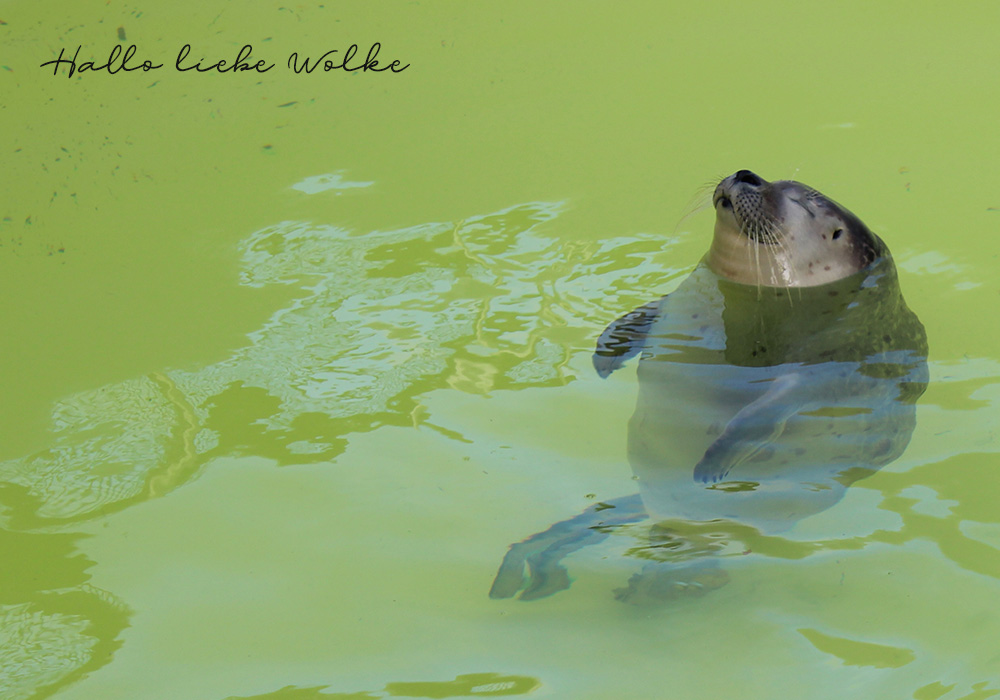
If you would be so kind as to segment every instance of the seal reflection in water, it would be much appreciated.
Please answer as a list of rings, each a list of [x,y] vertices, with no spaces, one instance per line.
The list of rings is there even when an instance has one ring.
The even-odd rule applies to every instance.
[[[896,459],[907,446],[915,426],[915,402],[927,387],[926,338],[922,324],[904,303],[889,250],[857,217],[810,187],[791,181],[768,182],[744,169],[724,179],[715,190],[716,226],[709,253],[676,291],[620,317],[601,334],[593,360],[599,376],[605,377],[639,353],[639,397],[628,431],[628,458],[640,486],[640,495],[606,502],[510,547],[494,582],[490,597],[540,598],[570,586],[562,558],[626,525],[648,518],[652,521],[641,545],[629,551],[648,562],[616,596],[632,603],[710,591],[729,580],[718,555],[747,552],[758,543],[835,504],[851,484]]]

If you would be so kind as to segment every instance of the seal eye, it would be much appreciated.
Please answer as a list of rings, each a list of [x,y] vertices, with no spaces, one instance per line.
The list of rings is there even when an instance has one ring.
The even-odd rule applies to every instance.
[[[833,240],[837,240],[841,235],[843,231],[842,229],[838,229],[833,232],[832,237]]]
[[[732,209],[732,204],[729,198],[725,195],[721,195],[717,201],[717,205],[725,209]]]

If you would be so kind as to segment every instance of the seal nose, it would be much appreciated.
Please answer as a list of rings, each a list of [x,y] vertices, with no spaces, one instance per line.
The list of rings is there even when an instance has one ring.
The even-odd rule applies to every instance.
[[[736,173],[733,176],[734,183],[743,183],[754,186],[760,186],[764,184],[764,180],[749,170],[741,170]]]

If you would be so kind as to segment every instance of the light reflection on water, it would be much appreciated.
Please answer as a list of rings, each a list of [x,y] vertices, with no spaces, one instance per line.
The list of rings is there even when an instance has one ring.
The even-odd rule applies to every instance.
[[[128,504],[164,494],[190,479],[213,456],[251,453],[288,465],[332,460],[344,450],[346,435],[387,425],[422,424],[418,395],[446,387],[476,394],[531,387],[559,387],[574,378],[566,366],[575,344],[586,344],[589,327],[637,283],[665,279],[677,271],[661,270],[638,276],[632,265],[642,268],[664,243],[644,236],[593,245],[571,245],[545,236],[536,229],[559,214],[558,204],[532,203],[455,223],[429,224],[394,231],[361,233],[297,222],[284,222],[252,234],[242,243],[242,285],[296,285],[304,293],[249,337],[251,343],[220,363],[195,371],[166,370],[66,398],[53,409],[53,445],[45,451],[0,464],[0,478],[26,491],[7,517],[13,523],[32,529],[105,514]]]
[[[576,346],[586,343],[590,325],[630,294],[632,283],[662,282],[677,271],[635,272],[666,246],[648,235],[596,244],[565,244],[539,230],[560,212],[560,204],[530,203],[458,222],[420,225],[399,230],[358,233],[330,226],[287,221],[254,233],[243,242],[241,285],[295,285],[302,293],[249,337],[250,342],[225,361],[195,371],[165,370],[66,397],[52,409],[52,444],[43,451],[0,463],[6,537],[17,550],[26,537],[34,542],[28,567],[56,566],[68,554],[66,529],[167,495],[196,478],[214,457],[252,455],[286,465],[336,462],[352,434],[389,426],[426,426],[468,443],[455,428],[436,425],[421,403],[421,395],[444,389],[480,395],[525,388],[561,387],[575,378],[566,365]],[[109,660],[131,613],[112,593],[88,586],[85,570],[94,564],[77,555],[60,577],[33,577],[19,570],[17,593],[3,608],[3,624],[9,635],[3,658],[20,669],[18,698],[50,684],[66,685]],[[46,650],[48,661],[19,659],[27,637]]]

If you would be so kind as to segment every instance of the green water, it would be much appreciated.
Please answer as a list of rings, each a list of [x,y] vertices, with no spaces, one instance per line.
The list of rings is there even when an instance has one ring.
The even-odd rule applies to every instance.
[[[985,698],[1000,695],[1000,481],[996,436],[1000,384],[996,164],[1000,162],[998,6],[927,3],[751,4],[364,3],[243,6],[212,0],[153,4],[7,2],[0,5],[0,330],[0,698],[291,699],[523,695],[560,698]],[[610,320],[674,287],[706,250],[713,224],[703,187],[740,168],[809,183],[857,212],[894,250],[905,298],[928,330],[931,382],[917,408],[917,428],[902,458],[851,487],[839,505],[799,524],[773,553],[731,558],[729,584],[705,596],[645,609],[624,605],[611,596],[641,566],[616,536],[567,560],[573,587],[541,601],[490,600],[486,594],[507,546],[599,501],[636,492],[624,441],[636,394],[634,364],[602,382],[589,366],[594,340]],[[381,60],[411,64],[404,71],[294,74],[284,60],[378,41]],[[56,74],[38,65],[76,49],[99,64],[119,43],[166,67],[153,72]],[[245,43],[276,68],[264,74],[179,73],[172,61],[185,42],[205,65],[234,57]],[[799,556],[829,537],[854,544]]]

